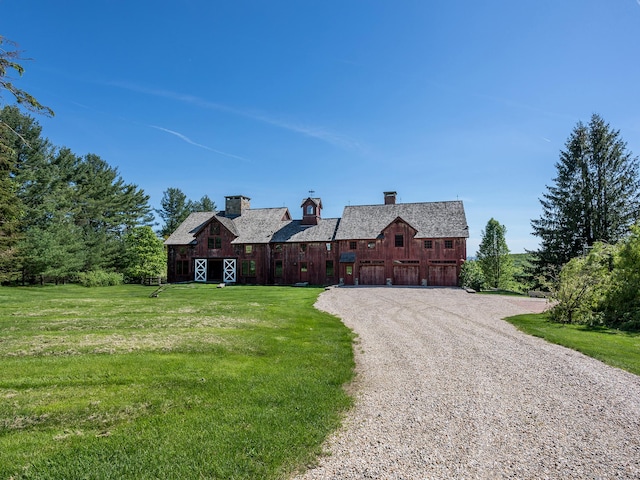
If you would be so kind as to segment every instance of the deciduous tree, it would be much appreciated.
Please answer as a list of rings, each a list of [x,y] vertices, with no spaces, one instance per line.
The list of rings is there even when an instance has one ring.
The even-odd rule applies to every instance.
[[[467,260],[462,264],[460,278],[461,286],[470,288],[476,291],[481,291],[485,285],[485,280],[483,272],[478,261],[472,260]]]
[[[602,323],[603,319],[601,311],[604,299],[609,288],[615,247],[603,243],[597,242],[587,255],[582,255],[572,258],[562,267],[557,281],[552,290],[552,297],[555,303],[549,312],[552,320],[563,323],[580,323],[593,325]]]
[[[506,232],[506,227],[502,225],[495,219],[491,218],[482,232],[482,237],[477,256],[477,260],[482,270],[487,285],[494,288],[508,288],[513,278],[513,268],[507,245],[505,236]]]
[[[148,226],[137,227],[127,233],[124,239],[126,264],[125,273],[129,278],[142,280],[146,277],[166,276],[166,257],[162,240],[158,238],[149,225]]]
[[[615,256],[614,269],[612,275],[611,286],[607,292],[604,310],[604,322],[609,326],[629,330],[640,330],[640,225],[637,224],[631,227],[631,234],[619,243]]]

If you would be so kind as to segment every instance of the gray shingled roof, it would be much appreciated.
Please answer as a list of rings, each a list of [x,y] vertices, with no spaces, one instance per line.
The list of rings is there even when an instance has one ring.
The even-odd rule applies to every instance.
[[[190,214],[164,242],[165,245],[188,245],[195,241],[195,237],[202,227],[216,215],[216,212],[195,212]]]
[[[190,214],[187,218],[165,242],[165,245],[187,245],[195,242],[195,238],[202,228],[210,222],[214,217],[238,237],[232,241],[233,244],[262,243],[277,242],[281,243],[290,242],[325,242],[332,241],[340,219],[320,219],[318,225],[302,225],[300,220],[290,220],[288,214],[288,208],[281,208],[245,210],[241,216],[230,219],[223,216],[224,212],[197,212]]]
[[[190,214],[176,230],[164,241],[165,245],[187,245],[195,242],[195,237],[206,224],[214,217],[237,237],[232,243],[268,243],[275,232],[281,229],[286,222],[290,222],[287,207],[267,209],[255,209],[245,210],[242,215],[232,219],[224,216],[224,212],[195,212]]]
[[[320,219],[318,225],[302,225],[301,220],[290,220],[287,207],[245,210],[242,215],[232,219],[224,216],[224,212],[193,212],[167,239],[164,245],[188,245],[194,243],[196,236],[214,217],[238,238],[232,240],[232,244],[251,244],[277,242],[326,242],[335,240],[375,239],[392,222],[399,216],[417,230],[416,238],[468,238],[469,234],[463,205],[461,201],[385,205],[353,206],[345,207],[343,217],[339,219]]]
[[[333,240],[335,232],[340,219],[320,219],[317,225],[302,225],[300,220],[293,220],[288,222],[279,230],[273,235],[272,242],[328,242]]]
[[[335,240],[370,239],[378,237],[383,230],[399,216],[417,230],[415,238],[468,238],[469,234],[464,208],[461,201],[450,201],[448,202],[433,202],[384,205],[352,206],[345,207],[336,235]]]
[[[233,219],[234,226],[236,227],[238,237],[230,243],[237,244],[246,244],[269,243],[274,233],[278,231],[283,225],[283,219],[287,217],[289,211],[285,206],[278,208],[250,209],[243,211],[241,215]]]
[[[218,212],[220,213],[216,214],[216,219],[232,233],[235,235],[238,235],[238,233],[235,225],[232,218],[228,218],[224,216],[224,212]]]

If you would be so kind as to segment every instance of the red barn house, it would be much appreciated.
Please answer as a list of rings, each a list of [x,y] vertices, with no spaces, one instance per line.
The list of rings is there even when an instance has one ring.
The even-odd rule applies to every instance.
[[[250,198],[242,196],[227,196],[223,212],[193,212],[164,243],[168,248],[168,282],[196,281],[201,282],[261,284],[292,284],[306,282],[312,284],[457,286],[461,266],[466,256],[466,241],[469,233],[462,201],[396,204],[396,192],[384,192],[385,203],[381,205],[346,206],[342,218],[325,219],[321,218],[322,202],[319,198],[307,198],[302,203],[302,220],[293,220],[288,208],[250,209]]]

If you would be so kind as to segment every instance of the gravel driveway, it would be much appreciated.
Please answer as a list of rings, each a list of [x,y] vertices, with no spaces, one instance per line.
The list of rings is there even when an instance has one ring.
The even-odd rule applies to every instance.
[[[640,378],[577,353],[521,333],[500,318],[516,314],[543,310],[545,300],[469,294],[459,289],[369,287],[365,288],[334,288],[322,294],[316,307],[337,315],[359,335],[356,346],[357,376],[353,386],[356,401],[341,430],[326,443],[328,455],[298,479],[551,478],[640,478]]]

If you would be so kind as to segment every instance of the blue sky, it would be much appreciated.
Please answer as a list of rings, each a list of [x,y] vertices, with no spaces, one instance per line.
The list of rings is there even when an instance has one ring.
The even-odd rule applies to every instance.
[[[323,201],[325,218],[341,216],[344,205],[381,204],[383,191],[396,190],[401,203],[463,199],[470,228],[468,255],[475,255],[484,226],[492,216],[507,227],[507,242],[512,253],[536,248],[539,240],[531,235],[530,220],[541,215],[539,198],[553,179],[559,152],[578,121],[586,122],[597,112],[623,137],[634,156],[640,154],[640,0],[437,1],[433,0],[255,0],[93,1],[0,0],[0,34],[18,43],[28,60],[24,76],[15,82],[56,112],[54,119],[38,118],[45,136],[58,146],[67,146],[77,154],[95,153],[118,169],[124,180],[144,189],[157,209],[164,190],[176,186],[195,201],[206,193],[222,208],[225,195],[247,195],[253,208],[288,206],[294,218],[301,218],[300,202],[313,190]]]

